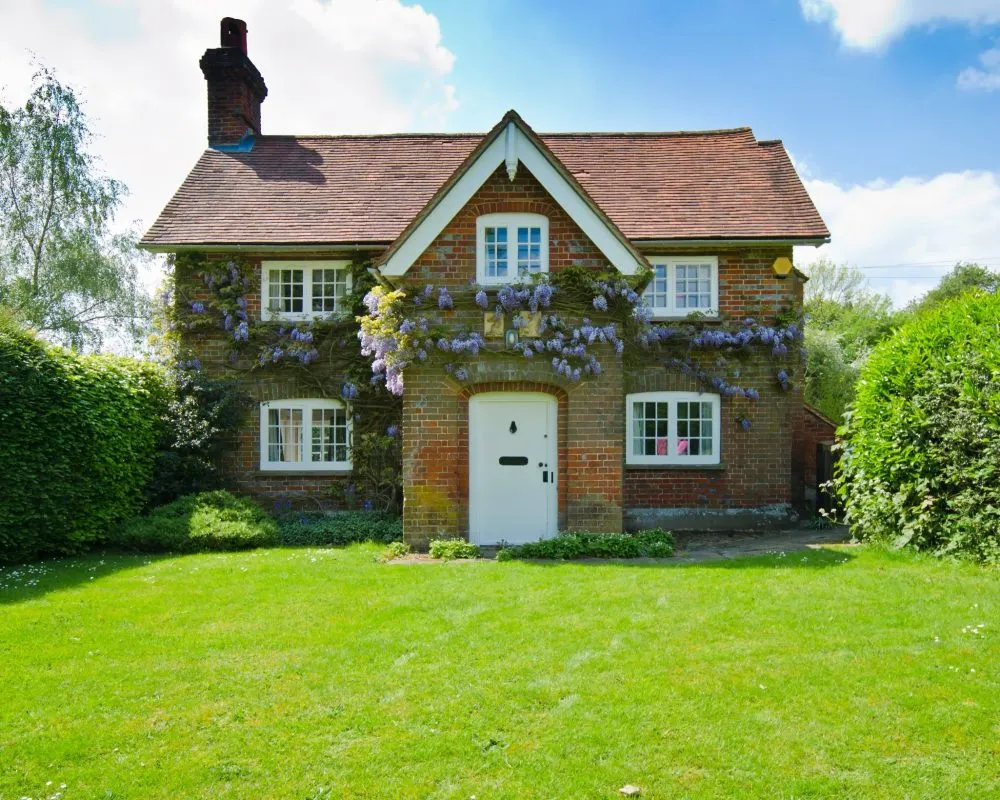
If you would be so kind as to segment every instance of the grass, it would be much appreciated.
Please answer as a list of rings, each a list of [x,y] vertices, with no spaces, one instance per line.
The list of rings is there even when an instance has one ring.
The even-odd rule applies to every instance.
[[[164,558],[105,556],[0,570],[0,800],[43,797],[82,798],[612,798],[628,782],[643,787],[643,798],[720,797],[996,797],[1000,787],[1000,575],[976,568],[865,549],[826,550],[692,566],[614,563],[471,563],[390,565],[376,563],[376,549],[358,546],[344,550],[277,550]]]

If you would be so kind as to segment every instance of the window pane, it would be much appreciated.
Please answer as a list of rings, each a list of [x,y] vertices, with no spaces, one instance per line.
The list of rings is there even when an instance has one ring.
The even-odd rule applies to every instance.
[[[280,270],[269,270],[268,281],[269,298],[268,307],[270,311],[282,313],[301,313],[303,309],[303,269],[284,269]]]
[[[653,264],[653,277],[644,292],[643,297],[647,305],[651,308],[664,310],[668,308],[669,302],[667,275],[668,268],[666,264]]]
[[[541,227],[518,227],[517,234],[518,247],[517,252],[517,273],[519,277],[540,273],[543,269],[540,244],[541,238]],[[529,242],[534,243],[529,247]]]
[[[675,266],[675,303],[677,308],[687,311],[696,309],[707,310],[711,308],[711,282],[712,264],[692,264],[682,265]]]
[[[344,267],[334,269],[314,269],[312,273],[312,297],[311,306],[313,312],[328,314],[337,310],[339,306],[339,300],[343,298],[347,291],[348,270]]]
[[[677,456],[705,456],[713,454],[713,435],[714,431],[713,406],[712,402],[677,402]]]
[[[508,273],[507,229],[503,227],[486,227],[485,232],[485,263],[486,275],[490,277],[506,277]]]
[[[342,408],[325,408],[321,409],[313,409],[311,421],[311,461],[324,463],[343,462],[347,461],[347,421],[346,410]]]
[[[268,410],[268,428],[267,432],[268,452],[268,461],[276,463],[296,463],[302,461],[302,446],[303,442],[302,431],[302,409],[272,408]]]
[[[653,456],[666,456],[668,444],[668,412],[669,404],[652,402],[633,402],[632,451],[634,455]]]

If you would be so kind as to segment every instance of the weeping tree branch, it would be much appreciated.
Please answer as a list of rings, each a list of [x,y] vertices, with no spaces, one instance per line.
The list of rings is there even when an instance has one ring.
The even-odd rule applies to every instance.
[[[150,304],[138,280],[138,266],[145,257],[135,248],[136,232],[114,235],[110,226],[127,193],[123,184],[100,173],[89,150],[93,138],[85,115],[73,89],[60,83],[52,71],[42,67],[34,75],[31,93],[23,107],[7,110],[0,104],[0,253],[0,304],[13,308],[28,325],[58,341],[79,349],[98,349],[109,334],[137,340],[149,318]]]

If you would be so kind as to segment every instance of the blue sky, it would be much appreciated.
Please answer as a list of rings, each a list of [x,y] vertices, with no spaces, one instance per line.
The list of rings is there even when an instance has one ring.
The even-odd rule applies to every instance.
[[[543,0],[248,0],[0,0],[0,90],[6,102],[22,103],[31,77],[31,53],[80,90],[97,136],[94,146],[108,172],[126,182],[132,192],[120,223],[150,224],[205,146],[205,87],[196,62],[205,48],[217,46],[219,18],[238,15],[248,22],[250,53],[271,90],[262,110],[264,133],[361,133],[424,130],[485,131],[512,106],[537,130],[668,130],[752,126],[759,138],[782,138],[834,237],[830,246],[796,250],[800,266],[822,256],[861,267],[875,286],[901,305],[931,287],[957,260],[978,260],[1000,270],[1000,26],[1000,0]]]
[[[759,138],[779,138],[820,176],[844,183],[1000,167],[1000,93],[961,91],[955,77],[1000,37],[1000,27],[949,25],[933,30],[911,30],[882,53],[847,49],[828,25],[807,21],[797,3],[786,0],[700,0],[696,2],[649,2],[644,0],[531,2],[527,0],[430,0],[423,5],[439,17],[445,43],[457,55],[452,77],[461,105],[448,124],[453,128],[479,130],[490,125],[500,109],[514,104],[530,124],[542,130],[608,129],[665,130],[752,126]],[[504,35],[513,23],[518,34]]]

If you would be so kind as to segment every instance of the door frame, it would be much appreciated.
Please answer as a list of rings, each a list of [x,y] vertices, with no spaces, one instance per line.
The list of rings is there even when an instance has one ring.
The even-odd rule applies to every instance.
[[[469,397],[468,416],[468,498],[469,542],[490,546],[498,542],[484,541],[484,537],[479,533],[482,529],[476,502],[477,491],[485,491],[486,487],[479,488],[479,484],[483,477],[483,466],[477,429],[478,419],[478,407],[483,404],[518,402],[538,403],[546,406],[546,426],[549,434],[547,463],[551,465],[552,484],[545,512],[545,538],[550,538],[558,534],[558,517],[559,493],[558,476],[560,471],[559,456],[559,400],[554,395],[542,392],[498,391],[477,392]]]

